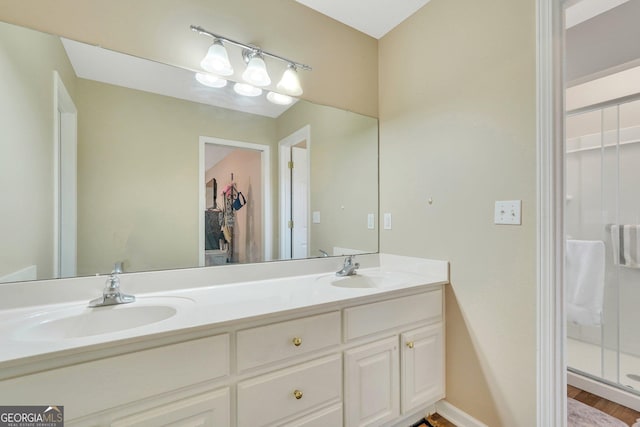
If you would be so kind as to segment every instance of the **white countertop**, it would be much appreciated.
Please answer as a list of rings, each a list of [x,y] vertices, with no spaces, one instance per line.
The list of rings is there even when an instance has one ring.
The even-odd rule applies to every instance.
[[[447,262],[394,256],[381,256],[378,266],[358,269],[358,278],[337,278],[334,273],[324,273],[239,282],[152,292],[136,293],[136,303],[98,308],[88,308],[86,299],[0,310],[0,366],[22,359],[73,350],[83,350],[94,346],[179,331],[188,331],[194,328],[211,327],[229,322],[254,318],[266,315],[385,294],[400,292],[407,289],[445,284],[449,279]],[[175,310],[175,315],[153,323],[106,333],[84,336],[62,338],[55,334],[48,336],[47,327],[64,318],[82,319],[83,314],[93,315],[94,311],[121,310],[144,306],[168,306]],[[377,286],[364,288],[359,280],[372,280]],[[123,281],[122,288],[123,293],[131,292]]]

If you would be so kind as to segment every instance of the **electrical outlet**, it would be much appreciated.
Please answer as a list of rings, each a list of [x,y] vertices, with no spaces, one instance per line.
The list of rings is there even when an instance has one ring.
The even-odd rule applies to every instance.
[[[392,228],[392,217],[391,213],[384,213],[383,221],[383,225],[385,230],[391,230]]]
[[[370,229],[375,229],[375,216],[373,213],[369,213],[367,216],[367,228]]]

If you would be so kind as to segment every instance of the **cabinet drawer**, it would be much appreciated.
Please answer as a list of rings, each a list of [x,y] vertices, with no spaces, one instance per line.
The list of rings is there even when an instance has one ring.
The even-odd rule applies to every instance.
[[[442,289],[430,292],[373,303],[345,309],[345,339],[350,340],[404,325],[422,321],[436,321],[442,318]]]
[[[265,364],[304,354],[324,348],[340,344],[340,314],[338,311],[244,330],[237,332],[237,352],[238,370],[242,371]]]
[[[121,418],[111,423],[111,427],[156,427],[162,425],[170,425],[174,427],[207,427],[211,426],[222,427],[230,427],[230,396],[229,387],[224,389],[205,393],[153,408],[136,414]]]
[[[327,408],[302,417],[302,418],[289,423],[283,424],[282,427],[342,427],[343,425],[342,404],[338,404]]]
[[[268,425],[282,419],[320,407],[340,400],[342,387],[342,364],[340,355],[333,355],[238,383],[237,387],[238,427],[255,427]]]
[[[0,393],[6,405],[24,405],[33,402],[51,401],[74,402],[65,408],[65,418],[70,421],[86,415],[185,387],[229,375],[229,334],[214,336],[121,355],[52,370],[7,380],[0,382]]]

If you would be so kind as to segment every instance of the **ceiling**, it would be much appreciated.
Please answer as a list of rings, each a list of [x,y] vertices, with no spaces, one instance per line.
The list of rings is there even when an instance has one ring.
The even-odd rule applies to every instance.
[[[317,11],[377,39],[382,37],[430,1],[431,0],[296,0],[297,2]]]
[[[195,75],[192,71],[120,53],[94,46],[62,38],[62,42],[72,65],[77,76],[82,78],[172,97],[228,109],[274,118],[278,117],[295,103],[287,106],[273,104],[266,99],[266,90],[261,96],[255,97],[238,96],[233,90],[232,81],[223,88],[210,88],[202,85],[195,80]]]
[[[567,29],[579,24],[618,6],[630,0],[576,0],[570,2],[565,11],[565,25]]]
[[[640,0],[583,0],[569,6],[566,11],[567,29],[565,36],[565,77],[569,87],[640,65],[640,44],[632,41],[640,40],[640,25],[638,25],[638,16],[640,16]]]

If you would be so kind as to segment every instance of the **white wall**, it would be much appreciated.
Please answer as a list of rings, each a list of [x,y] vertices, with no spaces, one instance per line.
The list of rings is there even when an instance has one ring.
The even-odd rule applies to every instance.
[[[74,81],[75,76],[59,39],[11,25],[0,23],[0,115],[0,194],[2,198],[0,216],[0,277],[27,267],[36,266],[38,278],[51,278],[53,273],[53,179],[54,152],[53,133],[54,114],[53,103],[53,71],[57,70],[73,98],[75,93]]]
[[[380,198],[381,212],[393,213],[393,230],[381,230],[381,251],[451,261],[451,285],[447,287],[446,301],[447,401],[490,426],[534,426],[536,422],[536,344],[535,327],[536,281],[535,74],[535,0],[433,0],[380,40]],[[522,226],[497,226],[493,224],[494,201],[522,199],[523,215]]]

